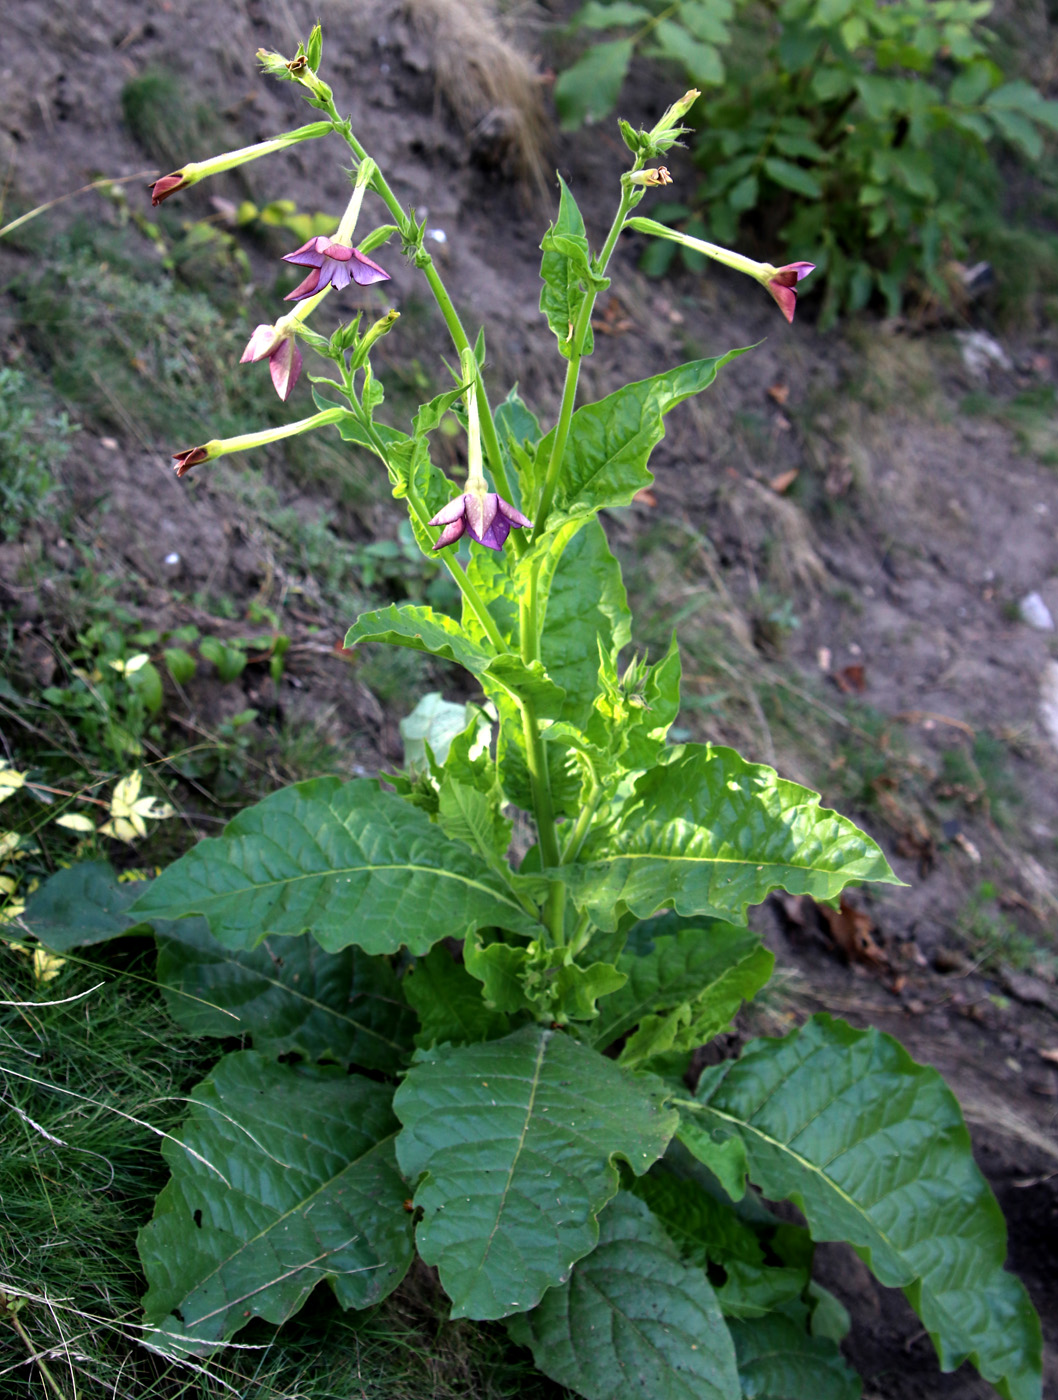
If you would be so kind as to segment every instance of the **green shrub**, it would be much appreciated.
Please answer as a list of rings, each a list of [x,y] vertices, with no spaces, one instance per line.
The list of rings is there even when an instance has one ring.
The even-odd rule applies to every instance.
[[[990,0],[779,0],[764,6],[748,0],[591,1],[574,18],[579,29],[624,31],[625,37],[597,44],[558,78],[555,101],[567,127],[603,115],[615,104],[632,57],[637,53],[679,62],[689,80],[706,91],[691,113],[699,131],[693,155],[704,176],[692,201],[664,206],[656,214],[693,234],[731,243],[747,221],[800,256],[811,256],[827,282],[822,317],[829,324],[841,311],[861,309],[878,293],[894,315],[913,283],[946,301],[950,295],[945,263],[965,252],[976,184],[994,174],[993,151],[1002,142],[1032,163],[1041,159],[1045,132],[1058,130],[1058,102],[1047,100],[1026,80],[1009,81],[990,55],[992,36],[984,26]],[[660,273],[675,254],[671,244],[651,247],[648,269]]]

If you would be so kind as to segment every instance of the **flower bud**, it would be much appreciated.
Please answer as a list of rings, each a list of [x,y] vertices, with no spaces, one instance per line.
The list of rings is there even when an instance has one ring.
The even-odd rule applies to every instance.
[[[666,186],[672,183],[672,177],[666,166],[661,166],[654,168],[648,168],[637,172],[633,172],[628,175],[628,180],[632,184],[648,187]]]

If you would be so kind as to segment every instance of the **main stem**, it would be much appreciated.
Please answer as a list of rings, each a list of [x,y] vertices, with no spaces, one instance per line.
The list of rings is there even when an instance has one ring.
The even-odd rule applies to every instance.
[[[512,491],[480,368],[477,373],[482,423],[482,436],[490,470],[499,494],[508,501],[512,500]],[[431,289],[458,354],[472,347],[449,295],[431,257],[424,249],[419,249],[421,256],[417,261]],[[406,228],[410,221],[404,209],[381,172],[376,168],[371,183],[401,228]],[[327,109],[335,129],[343,137],[359,163],[368,158],[367,153],[352,131],[349,123],[340,117],[332,100]],[[520,552],[525,543],[518,537],[514,537],[515,548]]]

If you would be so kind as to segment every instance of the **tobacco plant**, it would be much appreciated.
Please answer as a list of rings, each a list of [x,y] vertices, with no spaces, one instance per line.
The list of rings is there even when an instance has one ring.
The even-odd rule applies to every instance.
[[[891,1038],[823,1016],[689,1076],[691,1052],[714,1039],[767,983],[774,962],[745,916],[776,887],[830,901],[853,881],[897,882],[877,844],[808,790],[722,746],[667,741],[679,708],[680,658],[676,640],[657,658],[630,653],[631,610],[600,516],[652,483],[648,462],[671,408],[706,389],[740,350],[679,365],[577,406],[578,368],[592,349],[591,314],[623,230],[673,235],[631,211],[668,175],[659,161],[682,134],[691,91],[648,132],[622,124],[630,167],[616,179],[617,215],[596,253],[568,187],[543,241],[541,306],[567,370],[557,421],[546,430],[514,389],[494,407],[483,385],[484,336],[471,343],[424,242],[424,224],[402,206],[319,77],[319,28],[292,60],[261,54],[266,72],[300,84],[320,120],[268,142],[181,169],[154,185],[158,200],[212,173],[304,140],[333,136],[352,165],[351,202],[334,236],[315,236],[289,258],[306,273],[287,315],[255,332],[243,359],[267,361],[279,396],[293,393],[306,344],[329,365],[312,387],[316,413],[281,427],[176,453],[178,474],[263,442],[327,427],[380,463],[424,554],[439,556],[462,596],[458,618],[422,605],[393,605],[357,618],[345,646],[406,646],[462,665],[482,699],[460,706],[429,696],[407,726],[409,766],[378,778],[318,778],[272,793],[143,886],[120,884],[100,865],[64,870],[39,892],[25,918],[42,941],[60,949],[150,922],[159,946],[158,978],[173,1016],[202,1035],[245,1038],[193,1091],[183,1131],[163,1144],[172,1175],[140,1237],[148,1343],[172,1356],[206,1357],[255,1317],[282,1324],[325,1281],[343,1308],[368,1309],[398,1286],[416,1256],[436,1269],[454,1318],[501,1320],[545,1374],[591,1400],[634,1394],[657,1400],[732,1400],[741,1395],[843,1400],[861,1392],[837,1345],[850,1324],[842,1305],[810,1277],[814,1241],[847,1240],[883,1284],[904,1289],[947,1370],[968,1359],[1010,1400],[1040,1396],[1040,1326],[1021,1283],[1004,1269],[1005,1229],[950,1090]],[[394,235],[435,296],[454,347],[452,387],[419,409],[408,432],[385,423],[370,350],[397,322],[395,311],[365,328],[359,316],[325,339],[308,322],[321,298],[386,279],[384,244]],[[776,269],[696,239],[695,248],[759,280],[790,320],[806,262]],[[452,481],[431,460],[431,435],[449,411],[466,429],[466,478]],[[386,222],[353,241],[367,197],[386,208]],[[797,1205],[801,1224],[767,1204]]]

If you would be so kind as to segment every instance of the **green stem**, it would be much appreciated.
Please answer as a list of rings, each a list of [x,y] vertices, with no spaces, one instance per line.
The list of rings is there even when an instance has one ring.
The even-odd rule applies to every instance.
[[[544,484],[536,515],[533,543],[542,535],[551,509],[563,462],[570,425],[574,409],[584,343],[597,293],[587,288],[574,331],[571,353],[568,363],[560,409]],[[623,181],[620,205],[602,249],[596,261],[596,272],[603,277],[627,215],[642,196],[642,191]],[[637,158],[634,169],[638,171],[641,161]]]
[[[561,864],[545,748],[533,706],[524,700],[521,704],[524,739],[542,868],[555,868]],[[562,946],[564,939],[565,905],[566,890],[563,882],[551,879],[548,886],[548,896],[545,917],[555,946]]]
[[[15,1314],[11,1312],[9,1319],[13,1327],[29,1351],[31,1360],[35,1360],[42,1374],[52,1388],[57,1400],[66,1400],[65,1393],[48,1367],[28,1333]]]
[[[479,400],[482,418],[482,436],[490,470],[497,490],[504,499],[512,501],[512,493],[491,409],[481,373],[478,368]],[[431,256],[420,248],[420,258],[416,259],[433,293],[457,353],[471,348],[469,339]],[[403,232],[412,222],[383,175],[377,168],[371,182]],[[368,158],[367,153],[352,131],[350,123],[340,117],[332,99],[326,108],[335,130],[342,136],[359,163]],[[525,547],[525,541],[514,535],[513,542],[518,553]]]

